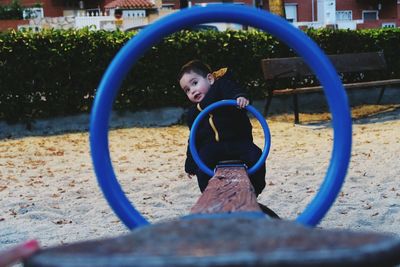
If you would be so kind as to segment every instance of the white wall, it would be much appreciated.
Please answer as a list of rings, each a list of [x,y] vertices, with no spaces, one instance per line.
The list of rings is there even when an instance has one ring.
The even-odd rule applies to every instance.
[[[317,5],[317,10],[318,22],[324,24],[336,24],[336,1],[334,0],[318,0]]]

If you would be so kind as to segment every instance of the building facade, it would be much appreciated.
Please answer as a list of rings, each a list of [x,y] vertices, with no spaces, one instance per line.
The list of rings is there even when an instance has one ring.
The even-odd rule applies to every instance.
[[[400,27],[400,0],[283,0],[286,18],[296,26],[302,28],[311,28],[330,27],[344,29],[356,29],[390,27]],[[269,4],[271,0],[163,0],[157,4],[155,0],[38,0],[20,0],[22,6],[31,7],[39,2],[42,7],[36,7],[32,9],[38,17],[72,17],[77,16],[80,12],[84,12],[90,16],[96,16],[105,12],[113,12],[114,9],[119,8],[125,3],[124,14],[129,14],[133,15],[145,12],[147,17],[150,10],[175,10],[180,9],[183,5],[189,7],[199,5],[203,6],[213,3],[233,3],[247,5],[269,10]],[[12,0],[0,0],[0,5],[9,4]]]
[[[400,1],[396,0],[285,0],[285,6],[286,18],[298,26],[309,27],[324,27],[329,26],[337,28],[348,29],[378,28],[385,27],[399,27],[400,23]]]

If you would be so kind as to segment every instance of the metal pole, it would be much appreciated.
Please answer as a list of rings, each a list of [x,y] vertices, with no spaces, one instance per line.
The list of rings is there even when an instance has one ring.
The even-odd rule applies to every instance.
[[[312,6],[312,22],[316,21],[315,20],[314,13],[314,0],[311,0]]]

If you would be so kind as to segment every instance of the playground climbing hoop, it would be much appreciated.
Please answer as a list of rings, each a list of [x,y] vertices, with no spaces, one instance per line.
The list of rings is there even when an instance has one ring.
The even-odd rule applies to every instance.
[[[204,164],[199,155],[196,146],[195,138],[197,133],[197,129],[199,125],[203,118],[213,110],[220,107],[227,106],[237,106],[236,100],[221,100],[210,105],[205,108],[196,118],[193,123],[190,134],[189,141],[190,150],[192,154],[194,160],[200,169],[207,174],[212,177],[214,173],[209,167]],[[264,133],[264,148],[260,157],[258,161],[247,171],[249,175],[255,173],[262,165],[265,161],[268,155],[270,149],[271,141],[270,133],[268,125],[266,121],[262,115],[253,106],[249,105],[245,107],[248,111],[254,115],[261,125]]]
[[[150,224],[134,207],[124,193],[117,179],[112,166],[108,142],[108,124],[113,103],[122,81],[132,67],[148,48],[154,45],[164,37],[186,27],[208,22],[222,22],[237,23],[258,28],[271,34],[285,43],[301,56],[319,79],[323,87],[332,116],[332,122],[334,138],[332,153],[329,166],[323,182],[317,194],[306,208],[295,221],[305,225],[314,226],[324,217],[336,198],[342,186],[349,165],[351,150],[351,116],[346,94],[334,68],[327,58],[317,45],[302,32],[283,19],[268,12],[250,7],[230,4],[217,4],[204,7],[197,7],[185,9],[156,21],[141,31],[122,48],[108,67],[99,85],[92,109],[90,127],[90,144],[93,163],[99,184],[105,197],[114,211],[129,229]]]

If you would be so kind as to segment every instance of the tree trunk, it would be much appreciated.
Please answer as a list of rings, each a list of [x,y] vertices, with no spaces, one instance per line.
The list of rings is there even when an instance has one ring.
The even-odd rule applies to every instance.
[[[182,0],[178,1],[180,2],[180,9],[187,8],[188,6],[188,0]]]

